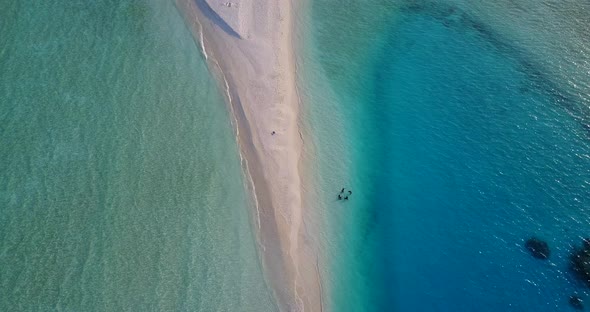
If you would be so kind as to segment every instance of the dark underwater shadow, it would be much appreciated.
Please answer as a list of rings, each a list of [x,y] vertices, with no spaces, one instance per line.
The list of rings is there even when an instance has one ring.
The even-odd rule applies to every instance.
[[[590,138],[590,109],[577,99],[574,94],[559,85],[548,71],[544,70],[525,50],[498,33],[490,26],[483,23],[460,8],[448,4],[427,0],[407,0],[400,8],[402,19],[410,20],[421,17],[426,17],[454,31],[459,37],[468,30],[493,47],[495,53],[515,61],[517,70],[525,75],[526,87],[513,86],[521,93],[535,92],[547,97],[552,103],[562,109],[580,125],[580,129]],[[395,298],[394,290],[395,284],[394,262],[395,254],[393,243],[395,232],[389,221],[396,217],[396,207],[391,206],[395,201],[392,195],[396,191],[391,189],[389,179],[395,179],[391,171],[382,169],[382,164],[387,164],[394,156],[391,143],[372,146],[371,160],[376,166],[365,173],[367,179],[374,187],[374,195],[366,204],[365,217],[359,221],[359,227],[363,229],[363,242],[378,242],[365,248],[365,252],[373,252],[376,256],[367,258],[377,260],[371,263],[370,277],[375,285],[374,300],[379,310],[391,310],[400,298]],[[380,109],[375,111],[373,120],[378,120],[382,109],[387,109],[387,100],[382,98],[382,91],[389,86],[379,84],[387,79],[386,74],[388,61],[375,62],[378,66],[373,70],[376,83],[371,91],[372,103],[379,103]],[[381,124],[375,123],[374,129],[362,134],[362,136],[373,137],[390,125],[382,120]],[[384,58],[388,58],[391,52],[384,53]],[[366,161],[361,158],[357,161]]]
[[[518,62],[522,71],[532,85],[518,89],[523,93],[529,91],[529,87],[552,99],[552,102],[564,109],[573,119],[577,121],[586,134],[590,139],[590,107],[579,102],[573,94],[559,86],[550,76],[551,75],[532,59],[526,51],[496,32],[489,26],[470,15],[462,9],[449,4],[428,0],[407,0],[400,8],[401,12],[410,17],[414,15],[428,16],[438,21],[446,27],[459,31],[470,30],[474,31],[484,40],[496,48],[499,53]],[[518,10],[525,10],[521,6]]]

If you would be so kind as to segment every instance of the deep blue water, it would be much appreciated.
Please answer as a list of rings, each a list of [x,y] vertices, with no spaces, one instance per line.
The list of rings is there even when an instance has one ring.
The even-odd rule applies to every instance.
[[[365,208],[371,215],[367,226],[373,229],[372,237],[379,266],[373,272],[377,287],[377,310],[418,311],[550,311],[570,309],[568,299],[572,293],[585,291],[584,286],[575,281],[567,265],[571,246],[590,233],[588,222],[590,170],[590,137],[580,122],[572,118],[563,101],[571,100],[550,81],[545,81],[516,48],[503,43],[474,22],[410,12],[394,25],[382,50],[382,59],[374,69],[374,89],[365,108],[375,123],[359,130],[368,142],[375,142],[364,162],[377,164],[366,170],[367,180],[375,190]],[[547,240],[553,252],[550,262],[533,259],[523,248],[524,239],[534,235]]]
[[[568,84],[555,78],[520,46],[494,31],[494,25],[486,25],[454,6],[425,7],[408,5],[392,8],[398,11],[380,34],[364,41],[372,48],[358,47],[363,53],[329,48],[330,24],[336,25],[345,21],[325,21],[316,29],[317,45],[324,58],[322,65],[339,98],[339,108],[346,117],[345,136],[353,155],[352,165],[345,168],[351,175],[350,182],[358,191],[346,208],[335,207],[333,215],[344,219],[335,231],[341,238],[339,253],[349,259],[338,258],[335,268],[333,306],[339,311],[569,311],[568,297],[576,293],[590,305],[590,299],[583,284],[576,280],[569,268],[569,257],[574,245],[581,245],[581,238],[590,235],[590,135],[582,107],[589,106],[568,89]],[[533,236],[546,240],[553,253],[548,261],[535,259],[524,249],[524,241]],[[498,24],[511,21],[499,14]]]

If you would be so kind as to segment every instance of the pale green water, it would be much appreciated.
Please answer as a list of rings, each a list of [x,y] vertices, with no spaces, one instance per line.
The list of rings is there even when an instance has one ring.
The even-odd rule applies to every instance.
[[[190,34],[173,4],[168,1],[19,1],[2,1],[0,11],[0,311],[268,311],[276,309],[263,278],[250,225],[250,218],[236,146],[225,105]]]

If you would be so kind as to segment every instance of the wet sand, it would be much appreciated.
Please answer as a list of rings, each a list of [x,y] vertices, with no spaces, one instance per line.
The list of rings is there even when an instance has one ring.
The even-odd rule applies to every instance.
[[[242,161],[253,196],[255,209],[254,213],[263,263],[267,279],[275,294],[281,311],[322,311],[321,282],[317,272],[317,255],[309,240],[302,238],[309,229],[304,229],[302,195],[301,160],[303,141],[299,123],[300,102],[297,95],[296,72],[293,38],[293,13],[298,7],[289,0],[235,1],[201,0],[176,0],[178,5],[196,37],[212,72],[216,76],[229,104],[235,122],[237,139],[240,146]]]

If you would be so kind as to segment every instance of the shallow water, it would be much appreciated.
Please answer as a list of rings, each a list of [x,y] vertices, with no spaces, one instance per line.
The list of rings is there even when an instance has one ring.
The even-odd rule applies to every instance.
[[[263,278],[250,225],[249,206],[243,183],[236,145],[226,107],[188,29],[171,1],[4,1],[0,14],[0,236],[0,311],[140,311],[163,310],[186,311],[272,311],[275,306]]]
[[[301,94],[305,100],[306,154],[313,180],[305,189],[310,212],[306,221],[321,228],[315,239],[322,250],[321,273],[326,280],[324,301],[331,311],[543,311],[568,310],[568,297],[576,292],[588,303],[587,288],[574,278],[568,267],[569,252],[589,233],[588,197],[590,180],[589,105],[587,6],[583,1],[498,1],[476,4],[465,1],[324,1],[311,2],[309,16],[302,14]],[[263,279],[250,224],[250,217],[235,142],[225,106],[182,19],[170,1],[103,1],[7,2],[0,11],[0,245],[0,310],[140,310],[267,311],[277,309]],[[523,248],[524,240],[534,235],[547,240],[552,250],[550,261],[534,260]],[[343,186],[355,191],[348,202],[337,201],[336,195]]]
[[[471,5],[460,2],[399,1],[363,3],[353,10],[358,16],[347,18],[348,5],[325,0],[311,5],[313,20],[310,30],[313,36],[306,49],[307,78],[322,87],[309,87],[311,128],[317,133],[318,180],[321,190],[318,194],[328,217],[326,270],[330,273],[330,307],[335,311],[528,311],[568,310],[568,297],[576,292],[587,301],[586,288],[574,278],[567,263],[570,252],[589,232],[590,138],[588,132],[588,78],[586,74],[586,38],[571,34],[573,22],[547,8],[547,2],[527,2],[528,8],[543,7],[523,12],[520,7]],[[549,262],[533,259],[523,248],[524,240],[534,235],[547,240],[553,252]],[[526,26],[534,30],[534,22],[550,24],[525,40],[522,33],[509,33],[523,24],[512,16],[526,14]],[[355,190],[350,202],[340,202],[334,197],[343,185]],[[576,52],[558,54],[556,45],[584,47]],[[583,2],[568,1],[570,11],[589,10]],[[550,29],[568,32],[559,41]],[[568,81],[559,71],[568,68]]]

